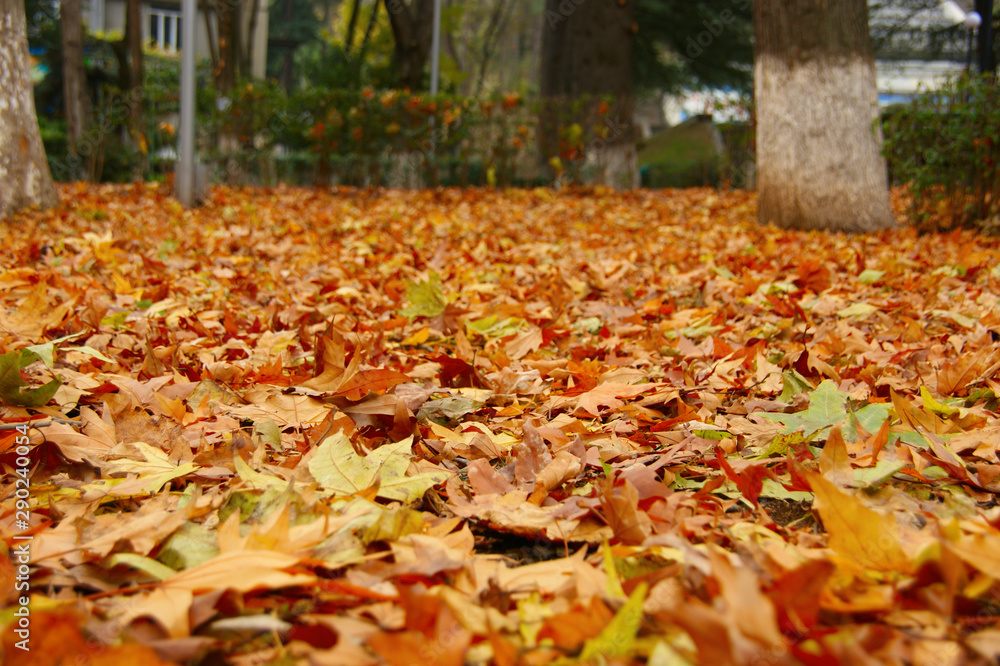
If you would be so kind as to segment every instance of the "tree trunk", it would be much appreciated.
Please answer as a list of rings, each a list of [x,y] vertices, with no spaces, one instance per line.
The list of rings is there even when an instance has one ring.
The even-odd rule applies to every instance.
[[[83,172],[78,153],[78,147],[87,130],[89,99],[84,62],[82,26],[81,0],[60,0],[60,14],[62,45],[65,114],[67,126],[67,135],[69,152],[75,159],[77,167],[73,176],[78,178]]]
[[[253,77],[253,53],[258,23],[260,7],[260,0],[249,0],[249,14],[247,18],[247,29],[241,53],[240,73],[244,77],[249,78]]]
[[[214,75],[217,92],[222,95],[226,95],[234,88],[237,79],[238,51],[237,47],[238,21],[238,13],[239,5],[226,0],[222,0],[215,3],[217,23],[217,45],[218,61],[214,71]]]
[[[148,145],[144,131],[143,108],[143,59],[141,13],[139,0],[128,0],[126,8],[126,23],[124,39],[128,54],[128,82],[127,91],[129,118],[129,131],[141,156],[134,177],[137,181],[142,180],[145,169],[145,157],[148,152]]]
[[[880,153],[881,133],[879,126],[873,52],[869,35],[867,6],[864,0],[758,0],[755,4],[755,86],[757,166],[760,221],[788,228],[852,231],[874,231],[895,225],[889,205],[886,164]]]
[[[424,71],[430,49],[433,30],[433,14],[434,0],[410,0],[409,4],[401,0],[385,0],[394,38],[394,50],[399,86],[414,91],[423,89]]]
[[[16,210],[34,205],[48,207],[58,204],[58,197],[52,181],[39,131],[33,96],[33,88],[29,65],[29,57],[23,0],[0,0],[0,92],[0,162],[0,218],[6,218]]]
[[[979,70],[981,74],[995,75],[996,65],[995,55],[993,49],[994,44],[993,25],[993,0],[975,0],[975,9],[980,15],[983,21],[978,30],[978,40]]]
[[[353,46],[355,32],[360,12],[361,0],[353,0],[353,2],[350,13],[349,20],[345,37],[345,53],[349,56]]]
[[[637,27],[634,22],[634,0],[546,0],[542,41],[541,70],[541,95],[547,99],[540,125],[540,140],[546,159],[555,153],[554,141],[559,135],[556,107],[583,96],[612,96],[615,102],[610,115],[604,118],[605,136],[596,137],[586,148],[584,154],[588,163],[597,165],[598,171],[594,180],[618,187],[634,187],[639,185],[634,136],[632,57],[633,40]]]
[[[510,10],[513,6],[512,0],[495,0],[482,39],[480,48],[478,73],[473,91],[473,96],[479,97],[484,87],[487,71],[490,63],[497,50],[498,43],[504,32],[510,15]]]

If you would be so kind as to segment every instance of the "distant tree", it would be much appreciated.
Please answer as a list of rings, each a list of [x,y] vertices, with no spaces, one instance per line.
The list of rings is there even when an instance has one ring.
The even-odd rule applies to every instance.
[[[483,2],[463,4],[460,23],[464,39],[463,59],[467,64],[469,69],[463,91],[477,97],[482,94],[487,82],[487,77],[498,51],[499,46],[507,30],[518,4],[515,0],[484,0]],[[447,33],[446,38],[449,52],[456,61],[456,65],[461,70],[461,64],[453,36]]]
[[[0,210],[0,218],[5,218],[18,209],[34,205],[45,207],[54,206],[59,200],[52,181],[39,131],[33,96],[23,0],[0,0],[0,90],[5,102],[0,108]]]
[[[975,9],[984,20],[978,31],[979,72],[984,74],[995,75],[997,67],[996,56],[996,37],[993,29],[997,22],[997,15],[993,0],[975,0]]]
[[[70,153],[76,155],[77,149],[87,129],[89,102],[83,51],[83,38],[81,0],[60,0],[60,20],[61,24],[64,104],[67,129],[67,140]],[[72,174],[79,177],[80,173]]]
[[[632,63],[633,40],[638,28],[634,18],[635,0],[589,0],[583,3],[563,0],[547,0],[543,20],[541,68],[541,93],[549,108],[558,100],[568,101],[583,97],[611,96],[617,101],[612,123],[617,130],[602,138],[598,158],[604,163],[605,181],[616,186],[632,187],[637,185],[637,164],[632,113],[634,93]],[[540,135],[543,153],[551,154],[550,145],[556,131],[551,113],[546,111],[542,116]]]
[[[886,166],[880,153],[881,135],[876,122],[878,115],[873,53],[868,28],[868,10],[865,0],[756,0],[755,5],[755,103],[757,136],[758,208],[760,221],[785,227],[850,231],[874,231],[895,224],[889,205]]]
[[[132,143],[142,156],[146,156],[148,145],[143,126],[143,85],[144,67],[140,0],[126,0],[125,29],[122,39],[112,43],[113,51],[118,62],[118,85],[124,96],[127,107],[127,130]],[[136,180],[140,180],[145,170],[144,160],[140,159],[133,175]]]
[[[318,39],[322,25],[312,0],[277,0],[269,5],[269,27],[267,60],[267,76],[278,80],[286,91],[290,92],[295,88],[298,74],[295,70],[295,55],[302,45]]]
[[[227,0],[216,0],[212,4],[216,19],[214,32],[212,31],[208,13],[205,14],[208,25],[209,49],[212,61],[216,90],[222,95],[228,94],[233,88],[240,75],[239,70],[240,63],[239,16],[240,3]]]
[[[635,0],[635,20],[638,27],[633,46],[633,76],[637,90],[675,90],[690,86],[750,90],[753,61],[753,13],[751,0],[706,0],[695,2],[688,0]]]
[[[398,77],[398,86],[412,90],[420,90],[424,88],[424,72],[430,51],[433,29],[434,0],[385,0],[385,5],[388,12],[394,38],[394,54]]]

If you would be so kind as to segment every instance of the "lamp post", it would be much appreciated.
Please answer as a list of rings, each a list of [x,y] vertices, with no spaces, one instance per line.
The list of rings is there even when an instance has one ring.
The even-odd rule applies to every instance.
[[[978,12],[973,11],[967,14],[963,21],[963,26],[967,29],[968,33],[967,64],[966,69],[971,72],[973,45],[973,38],[975,30],[982,24],[982,18]]]
[[[180,136],[179,157],[175,174],[175,193],[180,203],[186,207],[190,207],[196,204],[196,185],[195,134],[194,130],[195,118],[195,50],[197,9],[196,0],[183,0],[182,5],[181,71],[180,110]]]

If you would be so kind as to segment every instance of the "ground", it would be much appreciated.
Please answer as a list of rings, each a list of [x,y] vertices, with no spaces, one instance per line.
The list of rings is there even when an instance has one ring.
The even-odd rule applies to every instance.
[[[182,210],[163,186],[69,186],[57,210],[23,213],[0,226],[0,369],[2,494],[4,664],[38,664],[83,655],[93,664],[442,664],[990,664],[1000,655],[1000,479],[997,369],[1000,365],[1000,248],[997,241],[964,233],[918,235],[906,227],[876,235],[802,233],[757,226],[753,194],[703,189],[649,192],[510,190],[391,191],[218,188],[202,209]]]

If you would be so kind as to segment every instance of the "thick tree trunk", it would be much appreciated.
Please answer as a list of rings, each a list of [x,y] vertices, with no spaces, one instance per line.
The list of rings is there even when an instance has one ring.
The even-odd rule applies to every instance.
[[[52,181],[39,131],[33,96],[23,0],[0,0],[0,98],[0,219],[5,218],[16,210],[34,205],[49,207],[58,203],[58,197]]]
[[[547,158],[554,154],[553,142],[558,135],[558,121],[555,117],[556,100],[570,101],[583,96],[612,96],[615,100],[610,116],[604,119],[606,126],[612,129],[585,148],[587,163],[598,166],[597,180],[606,184],[625,188],[638,186],[633,116],[634,98],[632,75],[632,56],[633,38],[637,28],[634,22],[634,0],[546,0],[543,29],[541,67],[541,94],[548,101],[540,123],[542,148]]]
[[[82,26],[81,0],[60,0],[60,13],[63,65],[64,99],[68,141],[70,153],[78,158],[77,149],[87,130],[89,100],[84,63]],[[84,172],[80,164],[74,177],[79,177]]]
[[[858,231],[880,230],[895,224],[888,202],[888,183],[885,163],[880,153],[881,137],[878,115],[873,53],[869,37],[867,5],[864,0],[758,0],[755,4],[755,84],[757,167],[760,221],[788,228]]]
[[[403,0],[385,0],[394,38],[394,52],[400,87],[407,88],[413,91],[423,89],[424,71],[431,45],[433,26],[433,10],[434,0],[411,0],[407,3]]]

